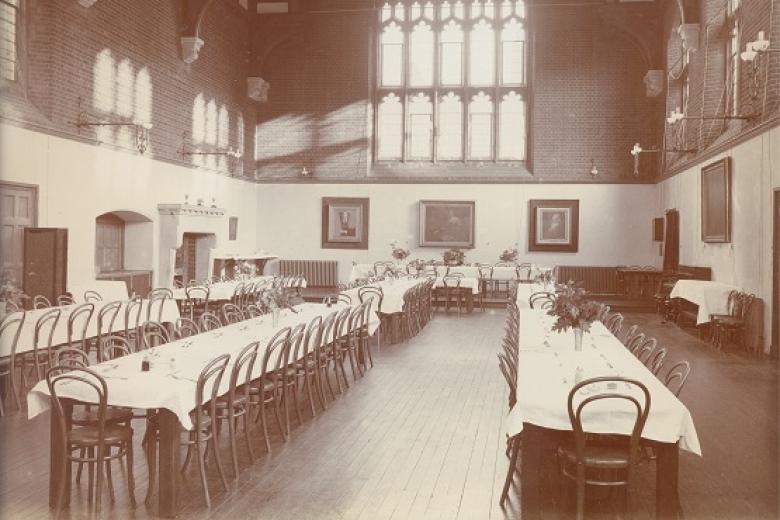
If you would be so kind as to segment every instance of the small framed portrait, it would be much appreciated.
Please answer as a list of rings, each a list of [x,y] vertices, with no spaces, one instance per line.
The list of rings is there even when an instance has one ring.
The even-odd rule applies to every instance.
[[[474,248],[475,201],[446,201],[420,200],[419,205],[420,214],[419,219],[420,228],[419,233],[419,245],[423,247],[447,247]]]
[[[528,251],[553,252],[578,252],[579,200],[543,200],[533,199],[528,202],[530,207]]]
[[[701,173],[701,198],[702,204],[701,219],[701,234],[703,242],[712,243],[730,243],[731,219],[731,189],[730,158],[727,157],[702,168]]]
[[[229,217],[229,240],[233,241],[237,239],[237,235],[238,217]]]
[[[322,201],[322,249],[368,249],[369,202],[369,198],[346,198],[324,197]]]

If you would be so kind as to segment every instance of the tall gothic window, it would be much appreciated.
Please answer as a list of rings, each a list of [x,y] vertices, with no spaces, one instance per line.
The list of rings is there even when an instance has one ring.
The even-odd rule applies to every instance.
[[[376,131],[376,160],[383,161],[521,161],[526,158],[527,71],[527,24],[524,0],[396,0],[385,2],[380,10],[377,60]]]
[[[738,112],[739,87],[740,39],[740,0],[727,0],[727,10],[726,29],[727,33],[725,55],[725,66],[726,64],[725,77],[727,112],[731,115],[736,115]]]
[[[15,81],[19,79],[18,62],[18,56],[19,52],[18,48],[19,38],[20,0],[0,0],[0,78],[9,81]]]

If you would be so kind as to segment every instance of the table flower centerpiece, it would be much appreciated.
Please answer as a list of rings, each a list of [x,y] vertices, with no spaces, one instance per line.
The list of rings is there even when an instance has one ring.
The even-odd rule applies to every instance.
[[[7,305],[10,301],[12,308],[12,310],[21,309],[25,300],[30,298],[17,286],[14,278],[6,273],[0,281],[0,317],[4,317],[9,310]]]
[[[260,293],[257,301],[260,308],[263,313],[271,313],[273,322],[273,326],[277,326],[280,312],[284,308],[291,308],[288,292],[286,291],[284,287],[274,287],[265,290]]]
[[[503,262],[515,262],[518,258],[519,253],[517,248],[513,248],[511,249],[506,249],[499,255],[499,260]]]
[[[465,259],[465,253],[459,249],[453,248],[442,253],[445,264],[451,266],[459,266],[463,264]]]
[[[400,262],[404,261],[410,254],[410,251],[398,245],[394,240],[390,245],[392,249],[392,257]]]
[[[599,305],[587,297],[587,292],[572,281],[556,285],[556,299],[547,314],[557,318],[552,327],[553,331],[562,332],[572,328],[575,336],[575,351],[580,352],[582,348],[582,332],[590,330],[590,324],[598,318],[599,310]]]

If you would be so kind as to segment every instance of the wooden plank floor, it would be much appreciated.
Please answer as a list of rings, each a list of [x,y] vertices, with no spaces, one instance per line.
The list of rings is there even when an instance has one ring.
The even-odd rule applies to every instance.
[[[506,468],[502,422],[506,409],[506,389],[495,359],[505,312],[490,310],[460,317],[439,314],[418,337],[404,344],[383,347],[375,356],[376,366],[323,413],[296,426],[287,444],[274,435],[272,455],[266,455],[259,438],[255,447],[260,459],[250,464],[244,446],[240,443],[241,470],[238,482],[231,480],[227,493],[222,491],[214,470],[210,468],[213,509],[206,510],[194,465],[185,473],[182,518],[345,519],[479,519],[519,518],[517,486],[505,511],[496,506]],[[693,414],[705,456],[701,458],[684,453],[681,457],[681,495],[686,518],[778,518],[778,453],[777,370],[765,363],[715,351],[672,325],[662,325],[654,314],[627,315],[628,324],[636,322],[670,349],[670,360],[690,359],[695,368],[681,397]],[[48,415],[28,422],[22,412],[0,419],[2,445],[0,479],[0,518],[45,518],[50,516],[47,505],[48,449]],[[116,504],[104,499],[103,518],[144,518],[153,516],[153,509],[129,507],[122,470],[115,465]],[[651,463],[640,470],[633,502],[640,518],[652,518],[655,471]],[[146,464],[139,444],[144,430],[139,420],[136,428],[136,493],[141,503],[147,484]],[[75,489],[71,511],[59,518],[86,518],[85,481]]]

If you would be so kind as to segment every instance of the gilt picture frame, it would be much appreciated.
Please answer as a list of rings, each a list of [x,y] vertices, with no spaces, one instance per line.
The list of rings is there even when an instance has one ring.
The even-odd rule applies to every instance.
[[[579,236],[579,200],[553,200],[531,199],[529,203],[529,236],[528,251],[535,252],[577,252]]]
[[[369,198],[322,197],[322,224],[321,245],[322,249],[368,249],[369,215]]]
[[[473,248],[475,243],[475,201],[420,200],[419,205],[419,246],[427,247]]]
[[[725,158],[703,167],[701,171],[701,240],[706,243],[731,243],[731,161],[729,156]]]

